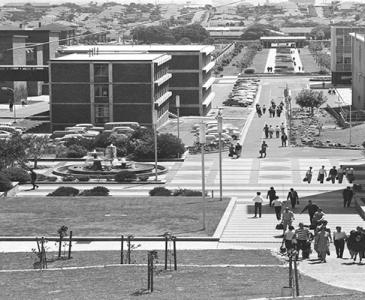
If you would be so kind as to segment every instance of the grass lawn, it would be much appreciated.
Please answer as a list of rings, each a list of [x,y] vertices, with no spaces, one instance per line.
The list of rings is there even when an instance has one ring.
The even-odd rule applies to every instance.
[[[242,264],[279,265],[284,263],[272,254],[269,250],[179,250],[177,247],[177,261],[178,265],[190,265],[235,264]],[[90,251],[82,252],[76,251],[72,253],[72,260],[55,260],[57,253],[51,252],[47,252],[48,268],[75,267],[120,264],[120,251]],[[34,253],[0,253],[0,270],[11,270],[32,269],[36,259]],[[146,264],[147,252],[139,250],[132,251],[131,258],[134,263],[141,264]],[[159,262],[164,264],[164,251],[158,251]]]
[[[229,201],[227,198],[222,201],[214,199],[207,199],[207,227],[205,231],[201,230],[202,203],[201,198],[189,197],[149,197],[133,198],[111,197],[15,197],[13,198],[0,198],[0,224],[1,236],[55,236],[59,227],[63,225],[68,226],[75,236],[118,236],[122,234],[132,234],[136,236],[153,236],[160,235],[168,231],[177,236],[212,236]]]
[[[264,73],[267,60],[268,52],[269,54],[269,49],[265,48],[258,52],[257,53],[254,58],[251,67],[255,68],[256,71],[254,72],[259,73]]]
[[[132,299],[144,292],[147,285],[146,267],[130,266],[122,266],[82,269],[49,271],[0,273],[0,280],[1,284],[0,299]],[[263,297],[275,297],[280,296],[282,287],[287,285],[287,269],[282,267],[216,267],[187,266],[179,268],[177,272],[161,271],[154,278],[154,285],[155,291],[151,294],[145,294],[142,299],[251,299]],[[352,294],[353,299],[364,299],[365,295],[348,290],[338,288],[324,284],[309,277],[302,275],[300,279],[300,295],[317,294],[315,295],[342,293]],[[348,295],[337,299],[351,299]],[[336,299],[332,297],[327,299]]]

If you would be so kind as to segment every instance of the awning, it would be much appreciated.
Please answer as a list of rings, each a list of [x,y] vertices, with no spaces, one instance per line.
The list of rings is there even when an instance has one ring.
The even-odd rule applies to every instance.
[[[161,85],[172,77],[172,74],[171,73],[167,73],[158,79],[153,82],[159,86]]]
[[[211,103],[215,96],[215,93],[213,92],[211,92],[204,100],[202,104],[202,105],[206,107],[209,106],[210,102]]]
[[[155,101],[154,104],[158,107],[159,107],[164,103],[172,96],[172,92],[169,91],[167,92]]]
[[[209,72],[215,65],[215,61],[213,61],[211,62],[205,66],[202,70],[206,72]]]
[[[203,88],[206,89],[210,88],[213,84],[214,83],[216,78],[214,77],[209,78],[203,85]]]

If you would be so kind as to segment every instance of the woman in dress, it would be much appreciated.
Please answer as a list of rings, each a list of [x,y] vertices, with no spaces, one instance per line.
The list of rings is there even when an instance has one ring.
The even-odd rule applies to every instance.
[[[315,239],[314,248],[318,255],[318,257],[324,264],[326,261],[326,257],[328,253],[329,255],[329,249],[330,237],[331,237],[330,233],[327,232],[325,227],[321,227],[320,231],[318,231],[315,237]]]

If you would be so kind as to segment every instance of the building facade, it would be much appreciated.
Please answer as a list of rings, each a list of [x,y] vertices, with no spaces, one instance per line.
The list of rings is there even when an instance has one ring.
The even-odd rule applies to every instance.
[[[352,53],[351,40],[350,33],[365,33],[365,27],[334,26],[331,26],[331,64],[332,80],[332,84],[351,84],[352,72],[351,74],[352,57]]]
[[[359,34],[351,33],[352,57],[352,63],[351,67],[352,71],[352,105],[355,110],[365,110],[365,34]]]
[[[205,115],[210,110],[212,101],[215,95],[212,90],[212,86],[215,80],[212,76],[212,71],[215,63],[212,59],[211,54],[214,50],[214,46],[204,45],[102,45],[94,46],[84,45],[82,46],[70,46],[59,50],[59,54],[63,55],[71,53],[88,53],[97,51],[99,53],[124,53],[139,52],[160,54],[165,53],[171,56],[171,61],[169,65],[169,71],[172,75],[169,88],[172,93],[172,97],[170,103],[170,111],[176,114],[176,106],[175,100],[177,95],[180,96],[180,115]]]
[[[144,53],[136,54],[71,54],[50,60],[49,67],[50,97],[50,106],[52,130],[59,129],[79,123],[90,123],[101,126],[107,122],[130,121],[138,122],[143,125],[151,126],[155,121],[158,127],[168,119],[169,101],[172,94],[169,90],[169,84],[171,75],[168,71],[168,66],[171,60],[171,56],[164,54],[148,54]]]

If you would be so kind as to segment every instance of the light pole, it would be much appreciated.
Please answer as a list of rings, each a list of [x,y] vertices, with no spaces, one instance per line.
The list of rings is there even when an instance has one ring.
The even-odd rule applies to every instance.
[[[206,206],[205,187],[205,169],[204,152],[204,148],[206,141],[206,137],[205,133],[206,129],[206,126],[204,122],[201,122],[200,124],[199,141],[201,145],[201,154],[202,176],[202,190],[203,210],[203,226],[202,230],[205,230],[206,228]]]
[[[179,113],[180,109],[180,96],[178,95],[176,95],[176,101],[177,117],[177,129],[178,139],[180,139],[180,126],[179,117],[180,111]]]
[[[153,118],[152,119],[153,124],[154,140],[154,154],[155,172],[155,179],[157,182],[158,178],[158,163],[157,165],[158,159],[158,151],[157,136],[158,132],[157,131],[157,112],[156,108],[154,108],[152,114]]]
[[[222,129],[223,131],[222,126],[223,121],[222,112],[220,108],[218,111],[217,119],[218,123],[219,145],[219,180],[220,196],[220,200],[221,202],[223,197],[222,186]]]
[[[1,90],[6,91],[10,91],[12,94],[12,99],[9,99],[9,106],[12,102],[13,107],[12,105],[13,113],[13,123],[16,123],[16,109],[15,100],[14,98],[15,94],[14,89],[13,89],[9,87],[1,87]]]
[[[292,117],[291,104],[291,100],[292,100],[291,96],[288,96],[289,110],[289,140],[288,144],[290,147],[291,138],[292,130],[292,126],[291,122]]]

